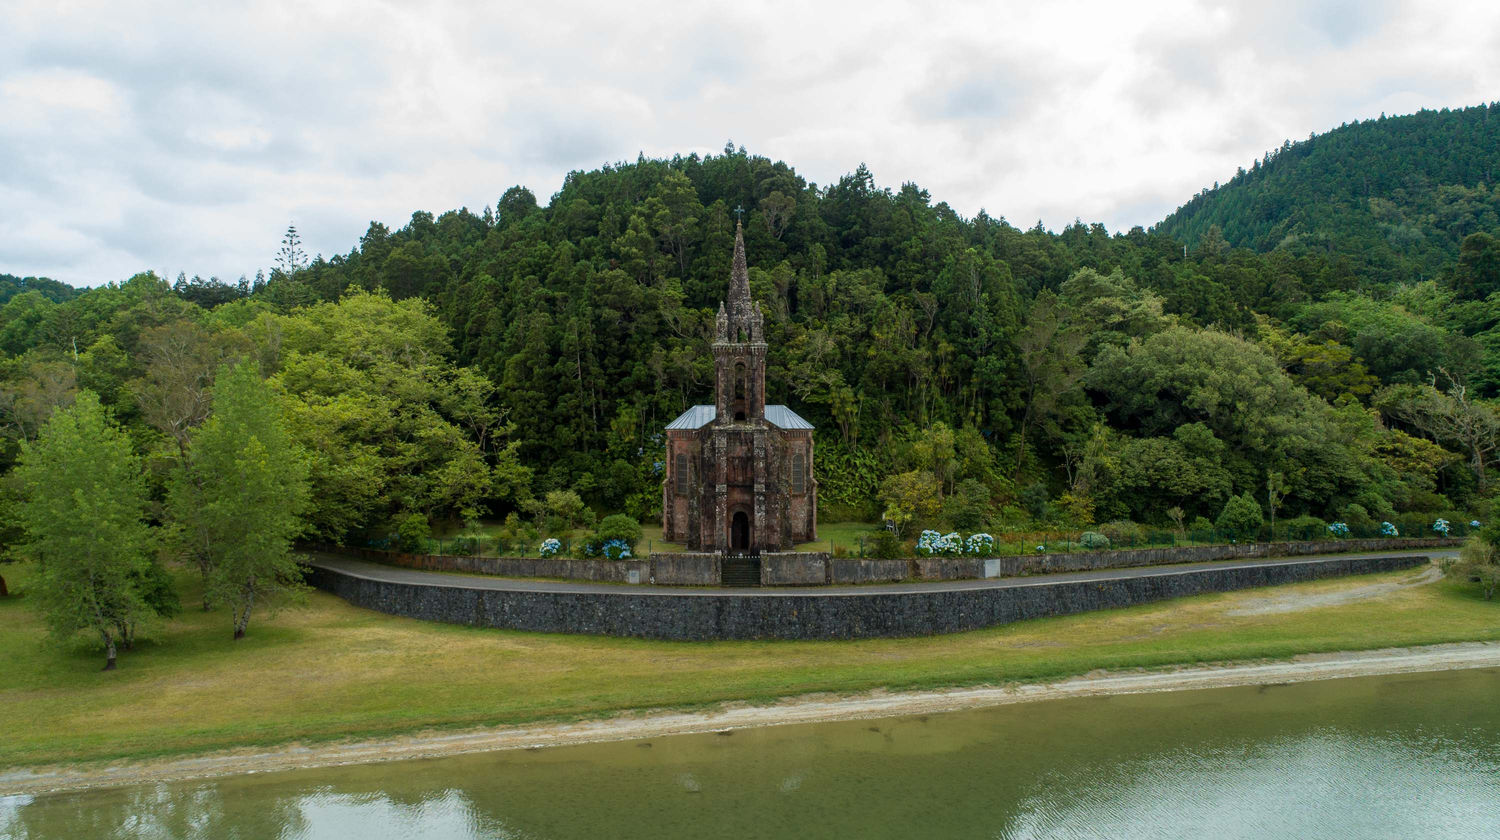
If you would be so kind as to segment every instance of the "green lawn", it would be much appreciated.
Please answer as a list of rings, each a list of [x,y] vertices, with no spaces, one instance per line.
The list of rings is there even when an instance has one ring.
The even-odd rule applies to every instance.
[[[819,691],[848,692],[883,687],[901,689],[1046,679],[1110,668],[1283,657],[1303,652],[1500,639],[1500,603],[1484,602],[1472,589],[1447,582],[1411,586],[1355,603],[1271,615],[1237,616],[1229,612],[1265,590],[1205,596],[1134,608],[1027,622],[963,634],[904,640],[682,643],[538,634],[430,624],[357,609],[329,595],[313,592],[307,604],[269,619],[257,614],[246,639],[233,643],[228,615],[194,611],[156,628],[110,672],[101,672],[102,654],[83,640],[62,647],[48,640],[24,594],[31,570],[11,564],[5,577],[22,596],[0,599],[0,701],[8,713],[0,737],[0,766],[161,755],[249,745],[601,715],[623,709],[691,706],[735,699],[760,700]],[[1324,593],[1384,580],[1410,580],[1415,571],[1281,587],[1276,592]],[[185,605],[198,598],[192,574],[178,576]]]

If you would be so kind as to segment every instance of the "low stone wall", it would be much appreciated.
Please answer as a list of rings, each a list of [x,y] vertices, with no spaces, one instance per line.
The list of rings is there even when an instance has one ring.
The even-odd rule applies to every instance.
[[[578,559],[566,557],[536,558],[464,556],[460,555],[420,555],[365,549],[331,549],[337,552],[385,564],[424,570],[458,572],[520,578],[551,578],[597,582],[643,584],[650,582],[650,562],[641,560]]]
[[[900,582],[912,578],[912,561],[901,559],[872,559],[832,558],[831,564],[830,582],[834,584],[863,584]]]
[[[722,581],[722,561],[717,553],[661,553],[650,555],[651,575],[650,582],[657,585],[700,586],[720,586]]]
[[[828,584],[831,579],[829,565],[831,557],[827,552],[772,552],[761,555],[761,585],[766,586],[803,586]]]
[[[1032,618],[1070,614],[1200,594],[1410,568],[1429,562],[1422,556],[1333,558],[1182,571],[1158,570],[1108,579],[1039,582],[1011,581],[966,588],[924,587],[899,592],[833,593],[802,589],[750,593],[668,592],[622,588],[607,592],[570,592],[557,590],[474,588],[458,582],[405,583],[374,579],[349,572],[313,566],[308,581],[359,606],[390,614],[433,621],[531,631],[686,640],[771,639],[806,640],[918,636],[970,630]]]
[[[998,576],[1006,576],[1192,563],[1227,560],[1302,556],[1318,554],[1420,550],[1461,545],[1462,540],[1447,538],[1377,538],[1361,539],[1145,548],[993,558],[998,561]],[[959,577],[984,577],[983,570],[978,574]]]

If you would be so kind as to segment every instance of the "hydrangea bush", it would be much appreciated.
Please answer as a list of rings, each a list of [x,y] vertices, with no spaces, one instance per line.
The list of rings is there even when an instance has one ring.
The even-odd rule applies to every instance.
[[[624,540],[618,539],[611,539],[604,542],[602,548],[602,553],[605,558],[611,560],[617,560],[628,559],[632,557],[629,545]]]
[[[916,552],[923,556],[948,555],[959,555],[963,549],[963,540],[957,533],[941,534],[933,530],[923,530],[919,536],[916,545]]]
[[[1328,525],[1327,529],[1333,537],[1342,539],[1350,537],[1350,530],[1347,524],[1343,522],[1335,522]]]
[[[992,554],[995,542],[993,536],[987,533],[976,533],[969,536],[964,542],[964,553],[973,556],[988,556]]]
[[[1381,522],[1381,535],[1389,537],[1394,537],[1399,536],[1399,532],[1396,526],[1392,523],[1388,521]]]
[[[555,538],[548,538],[541,543],[539,551],[541,557],[546,558],[556,556],[559,552],[561,548],[561,544],[559,540]]]
[[[1432,527],[1432,531],[1439,533],[1444,537],[1450,536],[1451,526],[1449,521],[1444,518],[1438,518],[1434,523]]]

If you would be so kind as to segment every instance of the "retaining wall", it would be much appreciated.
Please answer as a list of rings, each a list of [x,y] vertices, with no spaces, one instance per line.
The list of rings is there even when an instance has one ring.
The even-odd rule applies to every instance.
[[[979,579],[1062,572],[1336,553],[1419,550],[1460,545],[1462,540],[1437,538],[1381,538],[1227,545],[1183,546],[988,558],[940,557],[889,560],[838,558],[819,552],[773,552],[762,555],[762,585],[781,586]],[[492,557],[405,554],[367,549],[345,549],[325,546],[321,549],[394,565],[427,570],[455,571],[510,577],[540,577],[602,582],[704,587],[721,585],[722,565],[716,552],[653,553],[647,560],[615,561],[599,559]]]
[[[349,572],[313,566],[308,581],[359,606],[390,614],[433,621],[520,630],[684,640],[771,639],[803,640],[917,636],[963,631],[1039,617],[1062,615],[1207,593],[1409,568],[1428,563],[1426,556],[1313,559],[1309,560],[1197,570],[1143,572],[1137,575],[1090,580],[1024,582],[1020,580],[962,588],[936,587],[902,591],[826,592],[803,589],[753,593],[677,592],[623,588],[608,592],[475,588],[456,582],[406,583],[378,580]]]

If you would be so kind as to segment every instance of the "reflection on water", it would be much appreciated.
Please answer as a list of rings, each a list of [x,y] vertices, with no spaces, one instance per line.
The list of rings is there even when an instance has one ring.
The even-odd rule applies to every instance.
[[[709,735],[298,772],[39,797],[0,798],[0,837],[33,840],[56,838],[457,838],[897,837],[1062,838],[1462,838],[1494,836],[1500,812],[1500,671],[1486,670],[1162,694],[1064,700],[926,717],[782,727]]]

